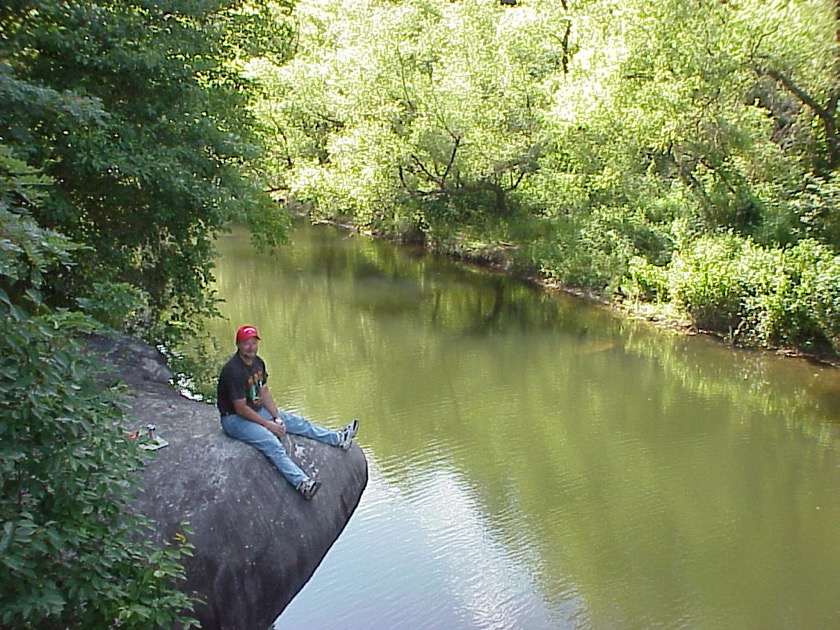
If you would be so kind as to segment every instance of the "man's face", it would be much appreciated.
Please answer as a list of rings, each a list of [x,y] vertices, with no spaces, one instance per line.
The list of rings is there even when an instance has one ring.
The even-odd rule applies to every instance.
[[[258,349],[259,341],[257,337],[251,337],[237,343],[238,351],[241,356],[246,359],[252,359],[256,356]]]

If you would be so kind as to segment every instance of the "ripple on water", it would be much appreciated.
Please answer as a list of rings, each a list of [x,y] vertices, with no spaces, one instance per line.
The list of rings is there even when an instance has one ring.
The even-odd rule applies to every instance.
[[[282,630],[334,628],[336,619],[342,618],[342,627],[430,629],[474,629],[501,630],[558,628],[557,615],[546,609],[538,591],[533,570],[524,553],[511,555],[497,533],[500,523],[488,523],[468,483],[440,457],[427,458],[420,468],[412,458],[384,467],[374,458],[369,456],[370,482],[356,513],[312,580],[313,593],[330,593],[329,602],[308,603],[308,585],[279,620]],[[354,580],[354,594],[338,592],[329,585],[346,583],[346,574],[360,553],[364,555],[364,570]],[[405,474],[393,479],[389,473],[398,467]],[[297,608],[305,612],[305,619],[297,615]]]

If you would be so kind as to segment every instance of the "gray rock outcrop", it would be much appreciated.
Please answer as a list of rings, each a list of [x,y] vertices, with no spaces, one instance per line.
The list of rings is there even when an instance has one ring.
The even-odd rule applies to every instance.
[[[324,484],[312,501],[304,500],[257,450],[226,436],[221,430],[216,409],[211,405],[186,399],[167,385],[170,375],[159,352],[137,341],[96,339],[90,344],[117,366],[133,393],[128,402],[137,430],[154,423],[157,435],[170,443],[154,453],[143,471],[137,509],[156,523],[159,543],[170,541],[182,530],[181,522],[188,522],[193,533],[187,537],[194,546],[194,555],[184,561],[188,580],[178,588],[203,600],[195,609],[203,630],[259,630],[268,628],[305,584],[346,525],[359,502],[368,479],[367,462],[361,449],[355,444],[348,452],[293,435],[284,437],[286,448],[304,470],[313,472]]]

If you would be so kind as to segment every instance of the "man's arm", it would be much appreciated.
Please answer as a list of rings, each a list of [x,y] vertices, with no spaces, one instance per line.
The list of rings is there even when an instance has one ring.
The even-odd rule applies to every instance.
[[[283,436],[286,431],[285,426],[281,421],[276,422],[267,420],[261,416],[248,405],[245,398],[240,399],[236,399],[232,401],[235,413],[241,417],[264,427],[277,436]],[[266,387],[262,388],[261,397],[267,394],[267,398],[262,399],[265,406],[275,419],[279,416],[276,406],[271,396]]]
[[[280,415],[279,410],[267,385],[262,385],[260,392],[260,399],[262,404],[271,414],[273,418],[279,418]]]

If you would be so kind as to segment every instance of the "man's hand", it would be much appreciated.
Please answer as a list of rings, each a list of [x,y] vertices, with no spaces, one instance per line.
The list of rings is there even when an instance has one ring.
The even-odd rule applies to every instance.
[[[282,420],[278,419],[267,422],[266,427],[269,431],[278,437],[282,437],[286,433],[286,429],[285,425]]]

